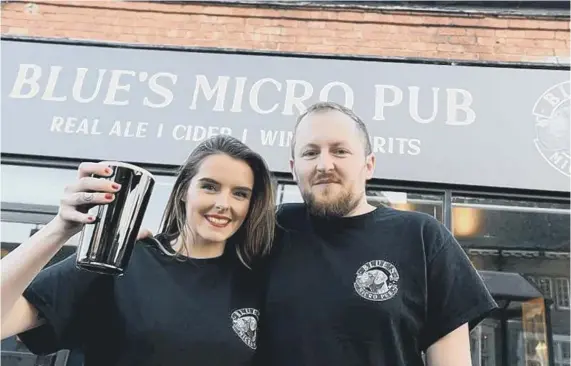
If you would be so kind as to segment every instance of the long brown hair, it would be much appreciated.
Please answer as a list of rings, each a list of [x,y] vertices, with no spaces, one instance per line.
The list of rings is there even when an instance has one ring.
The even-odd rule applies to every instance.
[[[202,142],[194,149],[180,169],[165,209],[160,227],[159,233],[165,236],[171,240],[180,236],[183,243],[187,242],[187,232],[191,232],[188,223],[184,199],[192,178],[196,175],[202,162],[209,156],[217,154],[224,154],[247,163],[253,171],[254,179],[254,184],[248,212],[244,222],[231,239],[235,244],[237,254],[242,263],[249,268],[255,259],[269,253],[273,240],[276,221],[275,214],[275,200],[271,174],[263,158],[239,140],[227,135],[218,135]],[[183,245],[177,254],[182,255],[181,250],[187,248]]]

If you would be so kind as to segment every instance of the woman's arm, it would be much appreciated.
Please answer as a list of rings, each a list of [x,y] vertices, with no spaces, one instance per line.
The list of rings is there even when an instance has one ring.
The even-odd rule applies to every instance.
[[[1,299],[1,338],[4,339],[37,326],[41,324],[37,312],[22,295],[24,291],[41,270],[59,250],[71,236],[63,230],[58,218],[56,218],[45,227],[39,231],[1,260],[1,279],[0,283]]]
[[[43,324],[38,315],[38,311],[22,296],[25,290],[39,273],[69,239],[80,231],[84,224],[91,223],[95,220],[86,213],[90,206],[109,203],[114,199],[114,195],[104,192],[117,192],[111,185],[110,181],[91,177],[92,173],[107,177],[111,172],[107,166],[101,164],[85,163],[80,165],[78,181],[67,187],[57,216],[47,225],[2,259],[1,264],[0,292],[1,302],[1,338],[3,339]]]

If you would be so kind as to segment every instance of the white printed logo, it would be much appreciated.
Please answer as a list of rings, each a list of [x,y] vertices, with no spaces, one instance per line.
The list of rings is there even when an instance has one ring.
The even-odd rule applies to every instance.
[[[240,337],[243,342],[251,348],[256,350],[257,330],[258,323],[259,317],[259,311],[253,308],[245,308],[234,311],[231,315],[232,323],[232,327],[236,334]]]
[[[399,275],[395,266],[388,262],[381,260],[375,260],[367,263],[360,267],[356,274],[356,279],[354,283],[354,287],[357,293],[362,297],[368,300],[375,301],[383,301],[388,300],[395,296],[398,291],[398,285]]]
[[[561,173],[567,176],[571,176],[570,139],[570,81],[565,81],[550,88],[544,93],[540,97],[535,104],[533,110],[533,114],[536,118],[536,137],[534,141],[536,147],[541,155],[550,165]]]

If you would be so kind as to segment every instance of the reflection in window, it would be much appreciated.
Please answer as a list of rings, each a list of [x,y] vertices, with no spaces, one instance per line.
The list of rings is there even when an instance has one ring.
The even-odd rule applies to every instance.
[[[554,338],[554,356],[555,366],[567,366],[571,365],[571,346],[569,337],[567,336],[556,335]]]
[[[77,169],[61,169],[6,165],[2,165],[1,184],[2,184],[1,197],[1,202],[22,203],[40,205],[58,206],[66,185],[74,182],[77,178]],[[143,222],[142,227],[147,228],[154,232],[158,229],[168,197],[175,181],[175,177],[155,175],[156,181]],[[38,180],[42,181],[41,191],[37,189]],[[5,238],[6,232],[3,232],[3,241],[11,241]],[[18,230],[10,227],[9,231]],[[74,237],[76,243],[78,238]]]
[[[443,195],[420,193],[415,193],[394,191],[374,190],[367,190],[367,201],[372,205],[376,206],[385,205],[400,210],[422,212],[430,215],[442,222],[443,218]]]
[[[555,204],[521,201],[478,198],[452,197],[452,230],[456,237],[472,258],[474,265],[479,269],[507,271],[529,274],[537,278],[543,277],[544,281],[536,284],[549,294],[553,294],[553,285],[549,277],[569,277],[569,204]],[[529,273],[530,267],[535,272]]]
[[[376,190],[371,189],[366,192],[368,201],[371,205],[378,206],[383,205],[402,210],[422,212],[433,216],[442,222],[443,212],[443,196],[434,194],[416,193]],[[277,195],[277,203],[302,203],[303,199],[297,185],[289,184],[282,184],[278,186]]]
[[[525,344],[525,353],[519,358],[519,362],[513,364],[520,366],[536,365],[540,366],[547,365],[546,359],[538,355],[538,350],[541,350],[544,346],[541,342],[531,335],[520,332],[520,344]],[[571,366],[570,351],[571,353],[569,336],[561,335],[553,335],[553,349],[555,366]]]
[[[34,224],[10,222],[0,222],[0,230],[2,238],[2,242],[16,243],[20,243],[24,241],[30,237],[41,226]]]
[[[155,176],[156,180],[147,209],[145,213],[141,228],[145,228],[150,230],[154,233],[157,233],[164,211],[167,202],[172,190],[176,177],[169,177],[165,176],[159,177]]]
[[[529,275],[528,278],[529,279],[534,283],[539,290],[540,290],[544,297],[551,298],[553,297],[552,285],[552,281],[551,278],[543,276],[538,277],[538,276]]]
[[[570,284],[568,278],[556,278],[555,280],[556,304],[559,309],[565,309],[569,310],[570,303],[569,294],[570,290],[569,286]]]
[[[26,240],[38,230],[43,227],[43,225],[31,224],[27,223],[11,222],[1,222],[0,227],[2,238],[3,248],[5,247],[6,243],[19,244]],[[76,234],[65,243],[65,245],[70,246],[78,246],[80,234]]]
[[[472,358],[472,364],[475,366],[495,366],[496,344],[495,335],[496,337],[496,325],[492,323],[489,319],[486,319],[475,328],[470,334]]]
[[[569,315],[569,250],[570,240],[569,236],[570,224],[569,203],[553,203],[499,199],[459,197],[452,197],[452,230],[458,240],[468,253],[474,265],[479,269],[527,274],[526,278],[530,280],[550,303],[549,310],[553,334],[569,336],[570,332]],[[533,334],[522,332],[521,347],[518,354],[525,358],[518,365],[527,366],[533,364],[546,365],[541,351],[545,341]]]
[[[303,199],[297,185],[291,184],[279,184],[276,197],[276,204],[289,203],[302,203]]]
[[[554,300],[557,308],[561,310],[569,310],[569,278],[553,278],[542,276],[543,277],[530,276],[532,275],[526,277],[532,281],[545,297],[549,298]]]
[[[537,250],[555,252],[569,253],[569,204],[557,203],[543,203],[497,199],[457,197],[453,197],[452,204],[452,216],[453,232],[462,242],[464,246],[471,248],[533,251]]]
[[[38,205],[44,205],[59,206],[60,200],[63,194],[65,186],[74,182],[77,178],[77,171],[73,169],[61,169],[6,165],[1,165],[1,201],[5,202],[24,203]],[[41,181],[41,189],[38,189],[38,181]]]

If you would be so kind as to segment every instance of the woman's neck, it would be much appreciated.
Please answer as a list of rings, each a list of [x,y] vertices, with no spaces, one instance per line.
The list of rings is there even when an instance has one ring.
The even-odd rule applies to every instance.
[[[208,242],[203,240],[195,239],[191,235],[187,235],[186,242],[183,243],[182,237],[180,235],[173,243],[173,249],[191,258],[201,259],[210,258],[215,258],[220,256],[223,254],[225,246],[225,242]],[[183,248],[182,252],[179,250]]]

